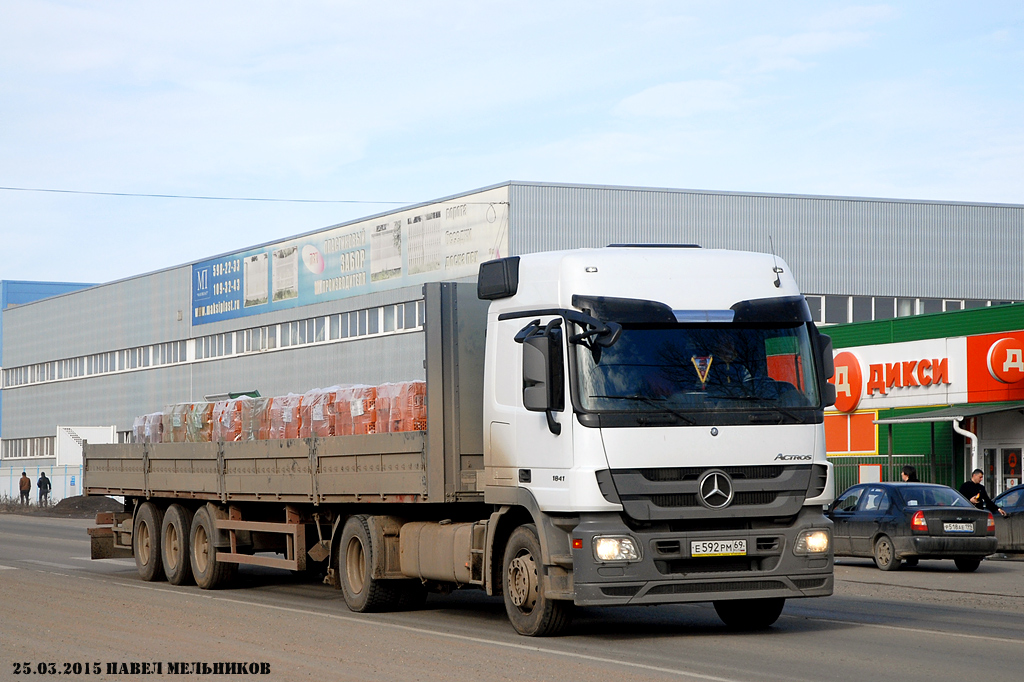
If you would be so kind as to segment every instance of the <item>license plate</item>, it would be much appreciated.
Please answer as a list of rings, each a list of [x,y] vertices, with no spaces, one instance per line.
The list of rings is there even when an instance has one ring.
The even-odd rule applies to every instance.
[[[738,540],[714,541],[691,541],[691,556],[696,557],[735,556],[742,556],[746,555],[746,539]]]
[[[945,532],[964,533],[970,533],[974,531],[974,523],[950,523],[948,522],[943,524],[943,528]]]

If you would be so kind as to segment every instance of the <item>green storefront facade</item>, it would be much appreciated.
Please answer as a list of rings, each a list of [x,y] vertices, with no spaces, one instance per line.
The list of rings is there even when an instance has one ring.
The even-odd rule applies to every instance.
[[[1021,481],[1021,450],[1024,445],[1024,304],[1010,304],[968,310],[824,327],[822,331],[832,337],[837,367],[837,408],[825,414],[829,459],[835,466],[837,494],[861,480],[898,480],[903,465],[914,465],[921,480],[958,487],[973,469],[971,438],[957,434],[952,419],[959,416],[958,427],[977,435],[977,462],[986,474],[985,485],[993,495]],[[879,423],[891,418],[933,419],[916,423]]]

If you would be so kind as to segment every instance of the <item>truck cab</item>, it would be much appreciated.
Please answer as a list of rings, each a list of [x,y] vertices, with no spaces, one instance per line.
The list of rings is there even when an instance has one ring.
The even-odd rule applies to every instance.
[[[833,591],[831,523],[822,513],[834,496],[832,468],[825,455],[823,409],[834,401],[830,341],[818,332],[787,264],[773,255],[686,247],[625,246],[525,255],[483,264],[477,293],[489,301],[484,374],[484,491],[487,504],[527,507],[540,527],[538,534],[551,595],[563,597],[567,583],[577,605],[637,604],[712,600],[726,623],[756,627],[775,621],[786,598],[829,595]]]

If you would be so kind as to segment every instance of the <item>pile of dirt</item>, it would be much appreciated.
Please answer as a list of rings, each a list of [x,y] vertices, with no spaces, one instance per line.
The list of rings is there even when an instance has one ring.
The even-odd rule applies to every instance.
[[[37,509],[37,513],[44,516],[70,518],[94,518],[98,512],[113,511],[123,511],[123,504],[109,497],[103,496],[75,496],[62,499],[52,507]]]

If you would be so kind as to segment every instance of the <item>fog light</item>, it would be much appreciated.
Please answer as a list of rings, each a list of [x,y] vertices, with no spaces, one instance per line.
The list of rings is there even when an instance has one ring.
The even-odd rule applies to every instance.
[[[612,561],[637,561],[641,557],[637,546],[631,537],[603,537],[599,536],[594,538],[594,553],[597,560],[605,562]]]
[[[829,533],[825,530],[813,530],[803,531],[798,537],[794,547],[794,554],[800,555],[817,554],[825,553],[829,550],[830,544],[830,540]]]

